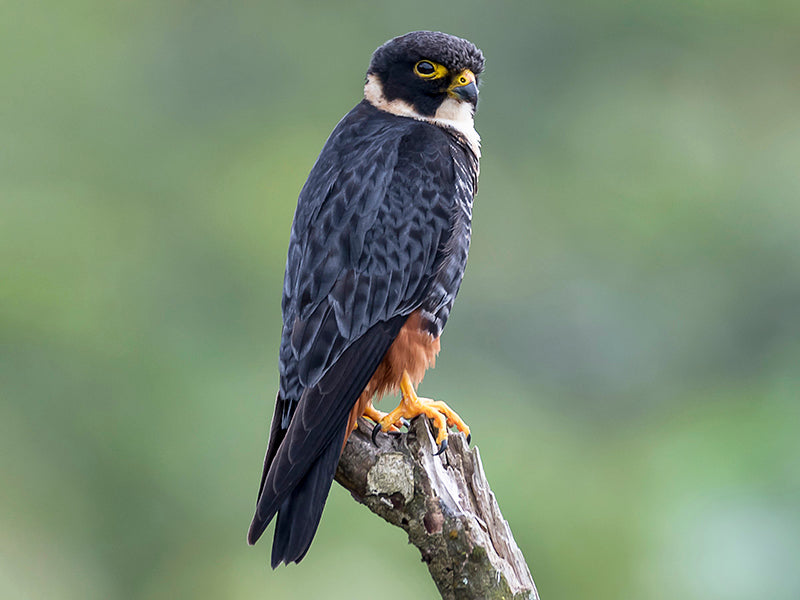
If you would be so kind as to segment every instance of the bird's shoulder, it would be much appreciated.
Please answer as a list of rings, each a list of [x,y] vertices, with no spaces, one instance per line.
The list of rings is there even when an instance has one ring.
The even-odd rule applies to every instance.
[[[332,228],[345,228],[371,213],[385,198],[390,186],[401,188],[415,187],[424,188],[433,185],[450,185],[454,176],[453,161],[458,144],[453,134],[431,123],[388,113],[362,101],[343,117],[331,133],[313,167],[299,195],[292,231],[293,241],[299,241],[312,226],[321,222]]]
[[[397,115],[377,108],[366,100],[362,100],[342,118],[332,133],[321,154],[347,154],[359,149],[355,145],[387,144],[400,152],[412,152],[422,148],[445,150],[463,143],[456,130],[437,125],[429,121],[406,116]]]

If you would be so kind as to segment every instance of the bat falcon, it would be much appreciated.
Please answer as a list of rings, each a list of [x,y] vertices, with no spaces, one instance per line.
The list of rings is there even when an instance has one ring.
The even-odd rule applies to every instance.
[[[473,123],[484,56],[470,41],[439,32],[417,31],[391,39],[375,51],[368,67],[363,99],[339,122],[326,142],[299,195],[291,231],[282,298],[283,323],[279,354],[280,381],[255,512],[247,542],[254,544],[277,513],[270,565],[300,561],[306,554],[317,529],[344,444],[361,414],[376,422],[374,433],[397,430],[414,416],[425,415],[434,421],[440,453],[446,446],[449,426],[470,435],[468,426],[444,403],[418,397],[415,389],[439,352],[441,335],[463,277],[471,235],[472,206],[479,174],[480,140]],[[387,414],[376,411],[371,402],[389,392],[402,395],[399,407]]]

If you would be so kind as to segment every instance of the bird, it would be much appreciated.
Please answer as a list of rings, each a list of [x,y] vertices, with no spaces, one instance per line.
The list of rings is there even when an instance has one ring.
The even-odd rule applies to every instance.
[[[362,415],[375,422],[373,434],[398,431],[414,417],[425,414],[436,427],[437,454],[446,449],[449,426],[470,436],[470,428],[446,403],[418,397],[416,389],[439,352],[441,335],[462,282],[470,244],[473,200],[478,187],[480,138],[474,127],[479,81],[485,65],[484,55],[471,41],[441,32],[416,31],[391,39],[374,50],[366,74],[363,99],[334,127],[299,194],[291,230],[281,304],[283,322],[279,352],[279,385],[253,520],[248,533],[248,544],[255,544],[277,514],[271,556],[271,568],[303,560],[316,533],[344,445]],[[400,405],[389,413],[379,412],[372,403],[389,393],[401,395]]]

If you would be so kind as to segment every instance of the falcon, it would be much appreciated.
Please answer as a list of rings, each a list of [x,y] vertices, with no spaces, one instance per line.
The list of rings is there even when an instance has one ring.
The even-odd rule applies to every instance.
[[[446,447],[449,426],[469,435],[469,427],[445,403],[418,397],[415,390],[440,350],[440,338],[462,280],[470,244],[472,207],[479,174],[480,140],[473,123],[484,60],[482,52],[469,41],[439,32],[417,31],[389,40],[375,51],[368,67],[363,99],[339,122],[326,142],[299,195],[291,231],[282,300],[283,323],[279,354],[280,381],[255,512],[247,540],[254,545],[277,513],[271,558],[272,567],[299,561],[306,555],[318,526],[344,444],[362,414],[376,423],[373,433],[396,431],[420,414],[430,418],[437,430],[436,442],[441,453]],[[374,408],[372,399],[400,392],[401,404],[386,415]]]

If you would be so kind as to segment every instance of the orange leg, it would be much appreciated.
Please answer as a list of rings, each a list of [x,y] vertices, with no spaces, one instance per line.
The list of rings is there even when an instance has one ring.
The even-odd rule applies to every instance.
[[[446,448],[446,441],[448,434],[448,426],[455,427],[470,439],[470,429],[459,416],[444,402],[418,397],[408,374],[405,370],[400,383],[402,399],[398,407],[376,422],[384,432],[388,431],[392,425],[404,418],[410,420],[422,414],[433,420],[434,424],[437,429],[436,443],[441,448],[440,452]]]

